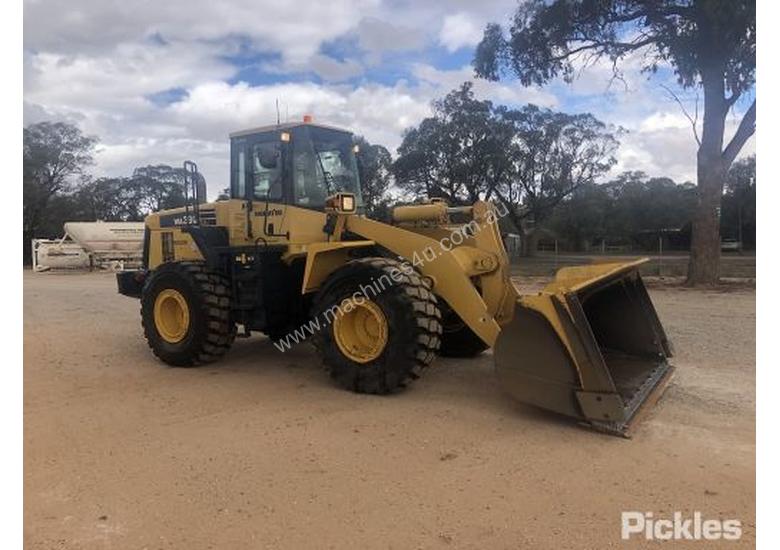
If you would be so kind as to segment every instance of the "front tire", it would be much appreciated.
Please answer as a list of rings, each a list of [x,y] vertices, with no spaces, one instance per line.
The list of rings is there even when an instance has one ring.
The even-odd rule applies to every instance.
[[[375,257],[352,260],[331,274],[315,299],[312,320],[325,324],[315,336],[314,343],[330,376],[342,387],[360,393],[385,394],[397,391],[416,378],[434,359],[440,346],[441,328],[441,315],[436,298],[412,267],[395,260]]]
[[[192,367],[212,362],[222,357],[231,346],[235,338],[236,326],[232,321],[230,311],[230,285],[226,278],[220,274],[209,270],[200,262],[173,262],[164,264],[154,271],[145,283],[141,298],[141,315],[144,334],[150,348],[157,357],[169,365],[180,367]]]

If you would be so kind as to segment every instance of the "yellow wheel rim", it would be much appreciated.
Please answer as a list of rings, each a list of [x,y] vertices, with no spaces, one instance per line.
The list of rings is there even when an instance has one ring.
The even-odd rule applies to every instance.
[[[159,293],[155,300],[154,309],[154,320],[157,331],[164,340],[170,343],[177,343],[181,341],[187,333],[190,322],[189,308],[185,298],[181,293],[174,289],[165,289]]]
[[[388,324],[384,313],[377,304],[365,298],[356,299],[348,298],[341,303],[339,310],[334,320],[333,331],[335,341],[340,351],[351,360],[358,363],[367,363],[379,357],[387,344],[388,334]]]

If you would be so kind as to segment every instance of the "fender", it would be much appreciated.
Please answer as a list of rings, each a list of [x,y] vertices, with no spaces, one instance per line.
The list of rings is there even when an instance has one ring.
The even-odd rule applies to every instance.
[[[302,285],[302,293],[306,294],[317,290],[329,275],[348,261],[350,251],[357,248],[374,246],[375,242],[371,240],[363,240],[359,241],[344,241],[313,243],[307,246],[306,262]]]

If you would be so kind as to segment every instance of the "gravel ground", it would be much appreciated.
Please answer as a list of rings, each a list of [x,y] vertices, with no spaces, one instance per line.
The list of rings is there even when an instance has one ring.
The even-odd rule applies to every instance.
[[[473,360],[438,360],[422,379],[401,395],[381,397],[355,395],[335,388],[321,371],[313,351],[304,345],[281,355],[265,337],[241,338],[221,364],[195,369],[168,369],[153,358],[141,335],[137,301],[116,294],[113,276],[106,274],[36,274],[24,272],[24,520],[26,549],[86,548],[216,548],[604,548],[620,546],[620,511],[652,511],[658,518],[700,510],[705,518],[739,518],[745,530],[741,542],[726,547],[755,545],[755,292],[747,286],[708,292],[654,285],[650,292],[676,349],[677,375],[659,404],[629,440],[594,433],[552,414],[512,402],[496,387],[490,353]]]

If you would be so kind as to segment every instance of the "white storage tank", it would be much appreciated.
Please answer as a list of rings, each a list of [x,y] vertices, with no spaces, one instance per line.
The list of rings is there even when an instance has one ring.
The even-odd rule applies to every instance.
[[[59,240],[34,239],[32,244],[33,252],[33,270],[38,271],[73,269],[100,268],[117,270],[141,264],[143,250],[144,222],[98,222],[65,222],[64,227],[65,235]]]
[[[68,222],[64,224],[65,233],[89,252],[100,254],[109,254],[115,252],[136,252],[140,254],[143,246],[144,222],[99,222]]]
[[[38,272],[51,270],[72,269],[85,269],[90,267],[90,260],[89,255],[85,249],[76,243],[60,240],[38,239],[34,239],[32,243],[32,248],[33,270]]]

